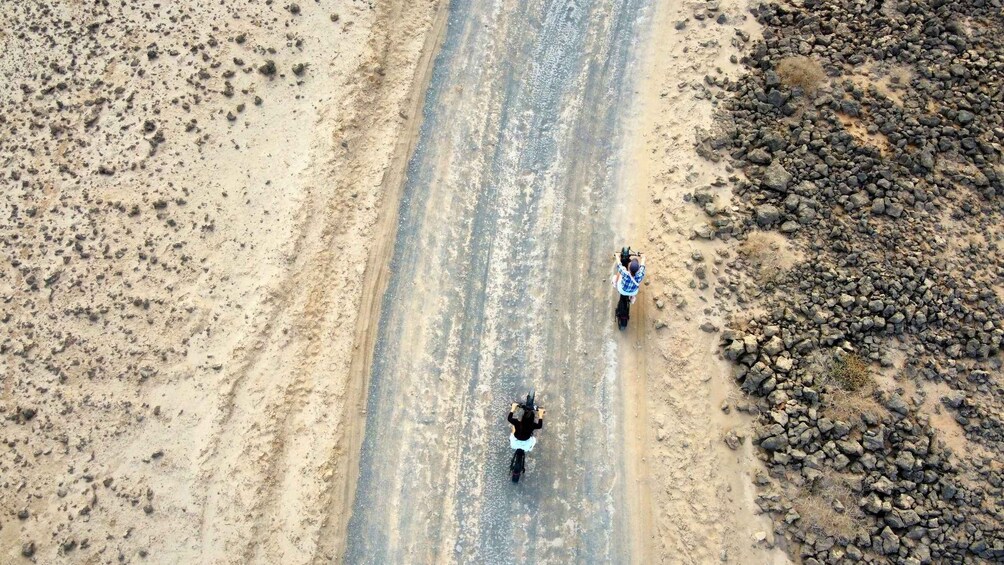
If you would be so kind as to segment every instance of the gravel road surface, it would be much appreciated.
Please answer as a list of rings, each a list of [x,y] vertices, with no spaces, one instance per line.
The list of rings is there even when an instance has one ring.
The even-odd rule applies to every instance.
[[[613,293],[608,281],[611,254],[620,243],[616,224],[621,121],[630,101],[631,63],[647,3],[641,0],[515,0],[492,2],[455,0],[424,108],[424,119],[400,206],[398,232],[371,375],[361,462],[346,552],[347,563],[544,563],[629,562],[631,521],[626,508],[622,396],[616,362],[618,337],[612,317]],[[548,414],[536,449],[528,457],[529,472],[517,486],[509,482],[508,407],[532,387]]]

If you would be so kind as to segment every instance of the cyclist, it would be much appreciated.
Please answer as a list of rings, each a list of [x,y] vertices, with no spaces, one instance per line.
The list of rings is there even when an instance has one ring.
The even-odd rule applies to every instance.
[[[512,426],[512,433],[510,437],[510,443],[512,450],[521,449],[527,452],[531,451],[537,441],[533,434],[536,429],[542,429],[544,413],[544,409],[537,409],[536,414],[540,420],[535,422],[535,411],[525,407],[521,419],[516,419],[514,414],[519,404],[513,403],[507,419]]]
[[[632,259],[627,265],[622,264],[619,253],[614,255],[615,259],[614,268],[615,266],[614,286],[622,296],[626,296],[630,298],[630,303],[634,303],[641,284],[645,275],[645,260],[644,255],[638,253],[636,258]]]

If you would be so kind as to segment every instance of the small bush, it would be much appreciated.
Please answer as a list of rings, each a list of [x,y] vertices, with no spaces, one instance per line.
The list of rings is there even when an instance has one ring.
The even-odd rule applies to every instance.
[[[799,514],[802,525],[808,530],[822,536],[833,536],[840,535],[851,538],[865,532],[862,521],[864,517],[854,493],[844,478],[831,468],[823,469],[823,476],[816,482],[804,485],[796,490],[792,499],[794,508]]]
[[[830,372],[830,377],[844,389],[850,391],[855,391],[866,387],[872,383],[871,373],[867,363],[858,356],[851,354],[834,360]]]
[[[825,74],[820,64],[809,57],[788,57],[778,62],[776,71],[783,84],[789,87],[800,87],[805,93],[810,94],[814,93],[825,79]]]

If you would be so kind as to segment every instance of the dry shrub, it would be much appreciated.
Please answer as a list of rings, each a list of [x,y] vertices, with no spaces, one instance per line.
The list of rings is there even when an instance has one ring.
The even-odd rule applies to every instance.
[[[830,370],[829,377],[843,389],[849,391],[856,391],[867,388],[873,383],[872,375],[867,363],[857,355],[853,354],[849,354],[833,360]]]
[[[808,57],[792,56],[780,60],[777,65],[776,71],[783,84],[789,87],[800,87],[805,93],[810,94],[814,93],[825,79],[826,75],[821,65],[816,61]]]
[[[825,467],[819,480],[799,487],[792,501],[794,508],[799,513],[802,526],[818,535],[827,536],[835,536],[842,535],[851,539],[860,533],[866,533],[862,526],[864,517],[855,494],[840,474],[831,468]],[[839,511],[835,506],[834,501],[839,501],[843,508]]]
[[[821,375],[822,382],[829,385],[825,400],[825,414],[828,418],[849,422],[857,420],[866,414],[879,419],[886,411],[875,398],[876,384],[867,362],[854,354],[848,354],[835,358],[826,359],[821,355],[814,357],[808,367],[813,374]]]
[[[866,394],[861,391],[845,391],[838,389],[827,394],[823,414],[830,419],[853,423],[867,414],[874,419],[880,419],[886,412],[882,405],[874,398],[870,391]]]

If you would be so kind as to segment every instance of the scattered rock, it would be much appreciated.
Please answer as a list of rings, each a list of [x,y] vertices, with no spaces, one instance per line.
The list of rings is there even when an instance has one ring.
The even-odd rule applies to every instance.
[[[736,433],[734,430],[731,430],[726,433],[724,437],[724,441],[729,448],[733,450],[737,450],[743,442],[744,438]]]
[[[260,73],[266,76],[273,77],[277,72],[277,68],[273,60],[269,59],[264,62],[258,69]]]
[[[792,179],[792,175],[788,173],[780,163],[772,163],[766,170],[764,174],[764,186],[771,190],[779,192],[786,192]]]
[[[1000,498],[1002,480],[975,451],[997,454],[1004,446],[998,373],[1004,334],[1004,301],[998,281],[1004,262],[996,244],[972,239],[972,232],[1004,236],[1004,169],[1002,159],[1004,100],[1004,60],[989,55],[1004,51],[1004,30],[991,3],[866,2],[861,4],[809,1],[791,4],[763,3],[750,10],[763,29],[763,40],[742,49],[738,60],[749,72],[728,85],[719,128],[729,133],[716,150],[749,178],[732,177],[733,199],[719,198],[710,213],[715,238],[740,240],[738,255],[724,263],[715,297],[735,300],[742,312],[737,327],[721,330],[721,355],[732,363],[737,386],[751,397],[735,409],[759,415],[754,450],[780,484],[760,494],[757,504],[774,519],[774,528],[803,563],[873,562],[922,563],[996,562],[1004,559],[1004,524],[978,491]],[[852,517],[853,531],[831,532],[817,527],[831,513]],[[981,449],[946,449],[942,409],[950,411],[953,442]],[[824,504],[795,508],[791,495],[818,492]],[[980,32],[963,23],[974,20],[996,22]],[[734,45],[742,46],[751,39],[738,29]],[[903,349],[902,363],[893,363],[889,350]],[[925,401],[925,394],[939,394],[940,404]],[[894,377],[879,376],[878,369],[894,369]],[[935,382],[952,390],[931,392]]]
[[[756,219],[757,225],[763,228],[769,227],[777,222],[781,216],[781,212],[776,206],[769,204],[764,204],[756,207]]]

